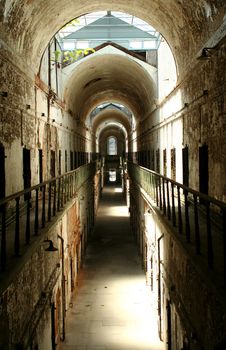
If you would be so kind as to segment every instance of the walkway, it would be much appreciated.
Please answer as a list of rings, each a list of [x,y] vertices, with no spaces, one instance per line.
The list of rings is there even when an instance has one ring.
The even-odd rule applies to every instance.
[[[124,203],[123,196],[119,188],[111,186],[104,188],[96,222],[94,236],[88,247],[85,262],[82,270],[79,275],[78,286],[78,292],[73,302],[73,308],[67,311],[66,334],[66,339],[59,349],[64,350],[161,350],[165,349],[163,343],[159,341],[157,329],[156,305],[152,305],[151,293],[145,283],[145,277],[141,267],[140,259],[130,231],[130,226],[127,208]]]

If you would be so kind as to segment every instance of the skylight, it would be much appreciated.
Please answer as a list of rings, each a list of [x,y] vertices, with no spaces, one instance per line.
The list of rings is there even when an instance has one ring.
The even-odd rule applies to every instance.
[[[72,48],[79,49],[90,47],[95,47],[107,41],[112,41],[131,50],[142,50],[157,49],[161,39],[161,35],[151,26],[144,21],[132,15],[120,12],[108,11],[100,11],[84,15],[72,21],[59,31],[58,36],[64,50]]]

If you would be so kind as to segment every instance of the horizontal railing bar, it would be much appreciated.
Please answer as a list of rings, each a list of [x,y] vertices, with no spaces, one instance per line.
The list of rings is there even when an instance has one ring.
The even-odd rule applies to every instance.
[[[162,180],[168,181],[175,185],[176,186],[178,186],[185,191],[186,191],[192,194],[196,195],[202,199],[206,201],[210,202],[223,209],[226,210],[226,203],[223,202],[213,197],[207,195],[203,193],[197,191],[171,179],[154,171],[143,167],[129,161],[127,162],[130,163],[134,166],[138,167],[146,172],[154,175],[158,177],[164,179]]]
[[[164,216],[176,227],[181,239],[185,240],[191,250],[195,250],[196,254],[202,257],[202,261],[205,261],[209,269],[214,269],[220,278],[226,288],[226,237],[225,233],[226,219],[226,203],[192,189],[153,171],[140,166],[132,162],[128,162],[128,174],[132,181],[138,185],[161,211]],[[160,192],[158,196],[162,200],[162,204],[152,193]]]
[[[78,168],[63,174],[64,175],[57,176],[59,177],[52,178],[43,182],[28,188],[17,192],[4,198],[0,200],[0,207],[9,202],[15,199],[33,191],[51,183],[60,179],[62,179],[71,175],[79,172],[82,167],[84,167],[84,165],[83,165]],[[86,164],[87,165],[97,162],[95,160],[94,162]]]

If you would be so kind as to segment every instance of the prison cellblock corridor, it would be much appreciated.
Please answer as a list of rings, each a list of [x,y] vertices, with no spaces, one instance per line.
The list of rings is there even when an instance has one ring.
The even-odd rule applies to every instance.
[[[78,286],[67,314],[65,342],[60,345],[61,350],[71,349],[88,350],[119,350],[123,349],[134,350],[164,350],[164,344],[159,340],[157,326],[157,306],[153,303],[150,287],[146,285],[145,276],[141,266],[141,260],[131,232],[128,209],[125,203],[122,189],[114,184],[110,184],[104,187],[94,230],[87,249],[83,266],[78,276]]]

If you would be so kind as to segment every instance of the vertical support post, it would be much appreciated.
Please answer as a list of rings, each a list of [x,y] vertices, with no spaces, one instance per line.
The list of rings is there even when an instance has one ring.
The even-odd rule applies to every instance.
[[[0,209],[1,209],[2,217],[1,227],[2,231],[1,236],[1,270],[4,271],[6,267],[6,206],[7,205],[3,204]]]
[[[29,198],[27,200],[27,208],[26,223],[25,241],[27,245],[30,243],[30,200],[31,194],[29,191]]]
[[[159,199],[160,209],[161,211],[163,207],[162,192],[161,179],[162,178],[158,176],[158,181],[157,181],[159,188]]]
[[[35,225],[34,232],[35,230],[35,235],[38,235],[39,223],[38,216],[39,214],[38,201],[39,188],[37,188],[36,191],[35,207]]]
[[[43,185],[42,190],[42,228],[46,227],[45,226],[46,217],[45,216],[45,199],[46,185]]]
[[[223,255],[224,259],[223,263],[224,267],[224,285],[226,288],[226,209],[223,209],[223,232],[222,230],[223,234]]]
[[[50,223],[51,219],[51,198],[52,184],[53,183],[49,182],[48,189],[48,220]]]
[[[198,214],[197,199],[197,195],[193,194],[194,204],[194,216],[195,232],[195,239],[196,253],[199,254],[200,254],[201,250],[200,249],[200,238],[199,221]]]
[[[57,211],[59,211],[61,206],[61,176],[58,180],[58,192],[57,196],[58,194],[57,199]]]
[[[165,190],[165,182],[164,178],[162,178],[162,182],[163,196],[163,212],[165,216],[166,214],[166,205]]]
[[[175,205],[174,190],[174,183],[171,183],[171,190],[172,206],[172,217],[173,225],[175,228],[176,224],[176,220]]]
[[[208,264],[209,268],[213,268],[213,252],[212,235],[211,228],[210,211],[210,203],[206,201],[206,220],[207,236],[207,240],[208,258]]]
[[[178,185],[177,187],[178,203],[178,229],[180,234],[184,233],[183,232],[183,224],[182,220],[181,207],[180,190],[180,188]]]
[[[19,207],[20,197],[17,197],[16,200],[16,216],[15,229],[15,233],[14,250],[15,256],[19,256],[20,244],[20,225],[19,221],[20,221],[19,211]]]
[[[190,233],[190,229],[189,212],[189,208],[188,197],[188,193],[185,189],[184,193],[185,205],[185,223],[186,235],[186,239],[189,244],[191,240]]]
[[[57,184],[56,179],[53,184],[54,186],[54,191],[53,206],[53,216],[57,215],[56,214],[56,210],[57,204],[56,205],[57,197]]]
[[[167,192],[167,214],[168,220],[171,220],[171,211],[170,202],[169,187],[169,182],[170,181],[166,180],[166,184],[167,188],[166,186]]]

